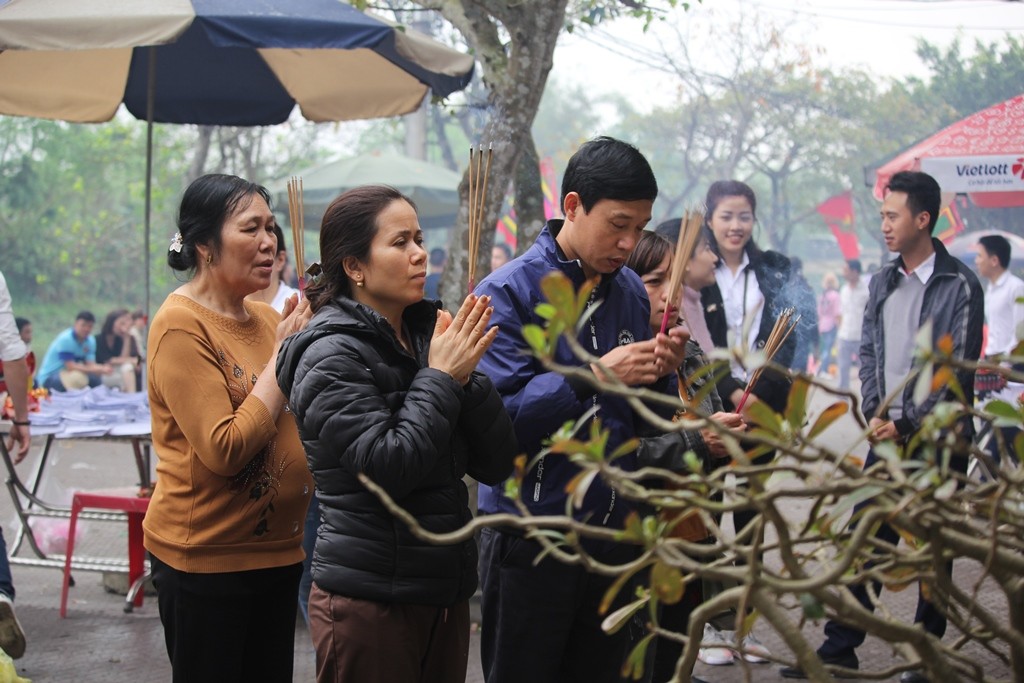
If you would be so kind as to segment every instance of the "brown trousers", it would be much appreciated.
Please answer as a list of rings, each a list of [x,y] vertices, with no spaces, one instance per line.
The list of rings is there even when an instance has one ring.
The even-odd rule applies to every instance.
[[[359,600],[326,592],[314,583],[310,592],[309,607],[309,626],[316,654],[317,683],[464,683],[467,671],[470,627],[468,600],[449,608]]]

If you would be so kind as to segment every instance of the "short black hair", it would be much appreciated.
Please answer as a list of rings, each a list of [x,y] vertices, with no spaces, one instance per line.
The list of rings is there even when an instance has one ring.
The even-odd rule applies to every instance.
[[[861,263],[859,259],[848,259],[846,263],[849,268],[853,271],[859,273],[863,273],[863,268]]]
[[[681,218],[671,218],[663,221],[656,226],[654,230],[655,233],[667,239],[673,245],[677,243],[683,219]]]
[[[94,315],[91,311],[87,310],[82,310],[77,314],[75,319],[76,321],[81,320],[92,323],[95,323],[96,319]]]
[[[939,185],[933,177],[925,173],[917,171],[901,171],[891,177],[887,186],[888,192],[901,192],[907,194],[907,205],[914,217],[925,211],[929,212],[929,233],[933,232],[936,225],[941,207],[941,190]]]
[[[438,247],[434,247],[429,254],[429,262],[431,266],[439,267],[445,264],[447,257],[445,249]]]
[[[501,242],[497,242],[492,246],[501,250],[505,254],[506,259],[511,260],[513,257],[513,251],[511,247],[507,243]]]
[[[31,322],[29,319],[22,317],[16,317],[15,320],[17,329],[20,334],[24,327],[31,324]]]
[[[626,266],[642,277],[655,269],[664,260],[665,256],[673,252],[673,244],[664,236],[655,231],[644,231],[641,235],[636,246],[626,261]]]
[[[653,202],[658,194],[657,182],[648,161],[636,147],[628,143],[606,136],[601,136],[584,143],[569,160],[563,178],[561,189],[561,202],[563,206],[567,195],[571,192],[579,194],[583,210],[588,213],[600,201],[605,199],[623,201],[649,200]]]
[[[979,238],[978,242],[985,250],[990,255],[996,256],[1002,268],[1006,270],[1009,266],[1011,254],[1011,246],[1008,240],[1004,237],[1000,235],[986,235]]]
[[[673,246],[677,244],[682,225],[683,217],[671,218],[663,221],[656,226],[653,232],[667,239]],[[720,258],[714,236],[705,221],[701,226],[697,240],[695,244],[698,247],[702,241],[707,242],[715,253]]]
[[[273,231],[277,240],[276,254],[287,253],[287,249],[284,234],[282,229],[279,225],[275,223]]]

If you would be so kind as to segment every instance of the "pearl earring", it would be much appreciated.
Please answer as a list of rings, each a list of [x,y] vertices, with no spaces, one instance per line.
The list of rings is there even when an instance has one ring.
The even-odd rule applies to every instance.
[[[356,281],[356,285],[359,287],[363,287],[364,285],[364,283],[361,279]]]

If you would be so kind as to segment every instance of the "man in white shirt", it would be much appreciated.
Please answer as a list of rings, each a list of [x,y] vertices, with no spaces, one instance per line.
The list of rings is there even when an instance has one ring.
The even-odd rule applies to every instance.
[[[4,276],[0,271],[0,358],[3,362],[5,379],[14,409],[14,416],[4,444],[17,464],[25,458],[30,445],[30,428],[27,402],[29,385],[26,361],[27,349],[19,334],[11,305],[11,299]],[[15,615],[13,603],[15,592],[7,554],[6,542],[0,529],[0,648],[14,659],[20,658],[24,653],[26,645],[24,633]]]
[[[846,282],[840,289],[840,317],[837,337],[838,341],[837,351],[839,384],[839,389],[850,389],[850,371],[855,360],[859,363],[859,352],[864,314],[869,295],[868,280],[862,276],[862,263],[856,259],[849,259],[845,265],[843,275]]]
[[[1024,295],[1024,281],[1008,271],[1011,253],[1011,247],[1007,239],[999,235],[986,235],[979,239],[975,265],[979,275],[987,280],[985,291],[985,318],[989,329],[984,355],[988,357],[1010,354],[1018,343],[1021,333],[1021,324],[1024,320],[1024,305],[1018,302]]]

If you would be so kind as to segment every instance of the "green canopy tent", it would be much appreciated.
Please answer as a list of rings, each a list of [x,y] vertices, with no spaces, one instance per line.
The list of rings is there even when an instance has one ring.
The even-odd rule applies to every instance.
[[[416,203],[421,226],[428,235],[430,244],[442,245],[447,232],[454,224],[459,206],[458,186],[461,181],[461,175],[446,168],[411,158],[393,151],[379,151],[329,162],[298,172],[303,184],[304,212],[304,223],[307,230],[318,232],[324,212],[331,201],[346,190],[365,184],[388,184],[410,197]],[[282,222],[287,221],[287,180],[280,179],[267,184]]]

